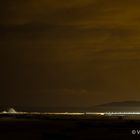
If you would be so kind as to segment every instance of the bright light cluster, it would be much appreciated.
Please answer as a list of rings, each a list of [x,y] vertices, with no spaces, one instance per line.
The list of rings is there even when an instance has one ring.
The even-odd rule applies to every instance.
[[[140,115],[140,112],[105,112],[104,115]]]

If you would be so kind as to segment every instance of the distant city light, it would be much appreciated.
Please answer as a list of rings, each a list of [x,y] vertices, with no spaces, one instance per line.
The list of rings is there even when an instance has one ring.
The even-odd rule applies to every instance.
[[[85,115],[93,116],[91,115],[95,116],[93,115],[97,116],[95,115],[102,116],[118,116],[133,115],[140,115],[140,112],[17,112],[12,108],[11,107],[8,111],[4,111],[0,112],[0,114],[33,114],[35,115],[40,114],[44,115],[42,114],[47,115],[65,115],[69,116],[67,115],[73,116],[71,115],[76,116],[76,115],[79,116],[85,116],[83,115],[87,116]]]
[[[140,115],[140,112],[107,112],[105,113],[103,114],[105,115]]]

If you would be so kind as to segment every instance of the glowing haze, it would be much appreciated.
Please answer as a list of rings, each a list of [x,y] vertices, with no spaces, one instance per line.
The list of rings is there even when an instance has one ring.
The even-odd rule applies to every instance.
[[[1,106],[27,106],[50,107],[61,106],[84,107],[107,102],[129,100],[139,100],[140,98],[140,43],[140,15],[139,0],[118,0],[114,1],[110,0],[32,0],[29,1],[25,0],[20,1],[16,0],[11,1],[6,0],[0,3],[0,48],[1,80],[0,103]]]

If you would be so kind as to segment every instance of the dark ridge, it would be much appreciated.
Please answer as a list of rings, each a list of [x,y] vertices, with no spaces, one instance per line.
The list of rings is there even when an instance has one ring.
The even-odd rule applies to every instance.
[[[99,105],[96,106],[101,107],[103,107],[101,106],[106,107],[110,106],[112,107],[115,106],[119,106],[117,107],[122,106],[120,107],[125,106],[132,106],[130,107],[136,106],[136,107],[140,106],[140,101],[125,101],[121,102],[113,102]]]
[[[121,102],[113,102],[99,105],[95,106],[94,105],[91,109],[94,111],[105,112],[140,112],[140,101],[125,101]]]

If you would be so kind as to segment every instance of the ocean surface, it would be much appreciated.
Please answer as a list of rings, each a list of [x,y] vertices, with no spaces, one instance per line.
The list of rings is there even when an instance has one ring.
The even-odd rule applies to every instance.
[[[140,133],[139,135],[140,125],[140,116],[139,114],[115,115],[117,114],[110,115],[112,114],[106,115],[98,113],[66,113],[68,112],[60,113],[41,113],[35,112],[33,113],[1,113],[0,116],[0,139],[25,140],[59,140],[57,139],[64,140],[89,140],[112,139],[114,140],[123,139],[127,140],[132,139],[140,139]]]

